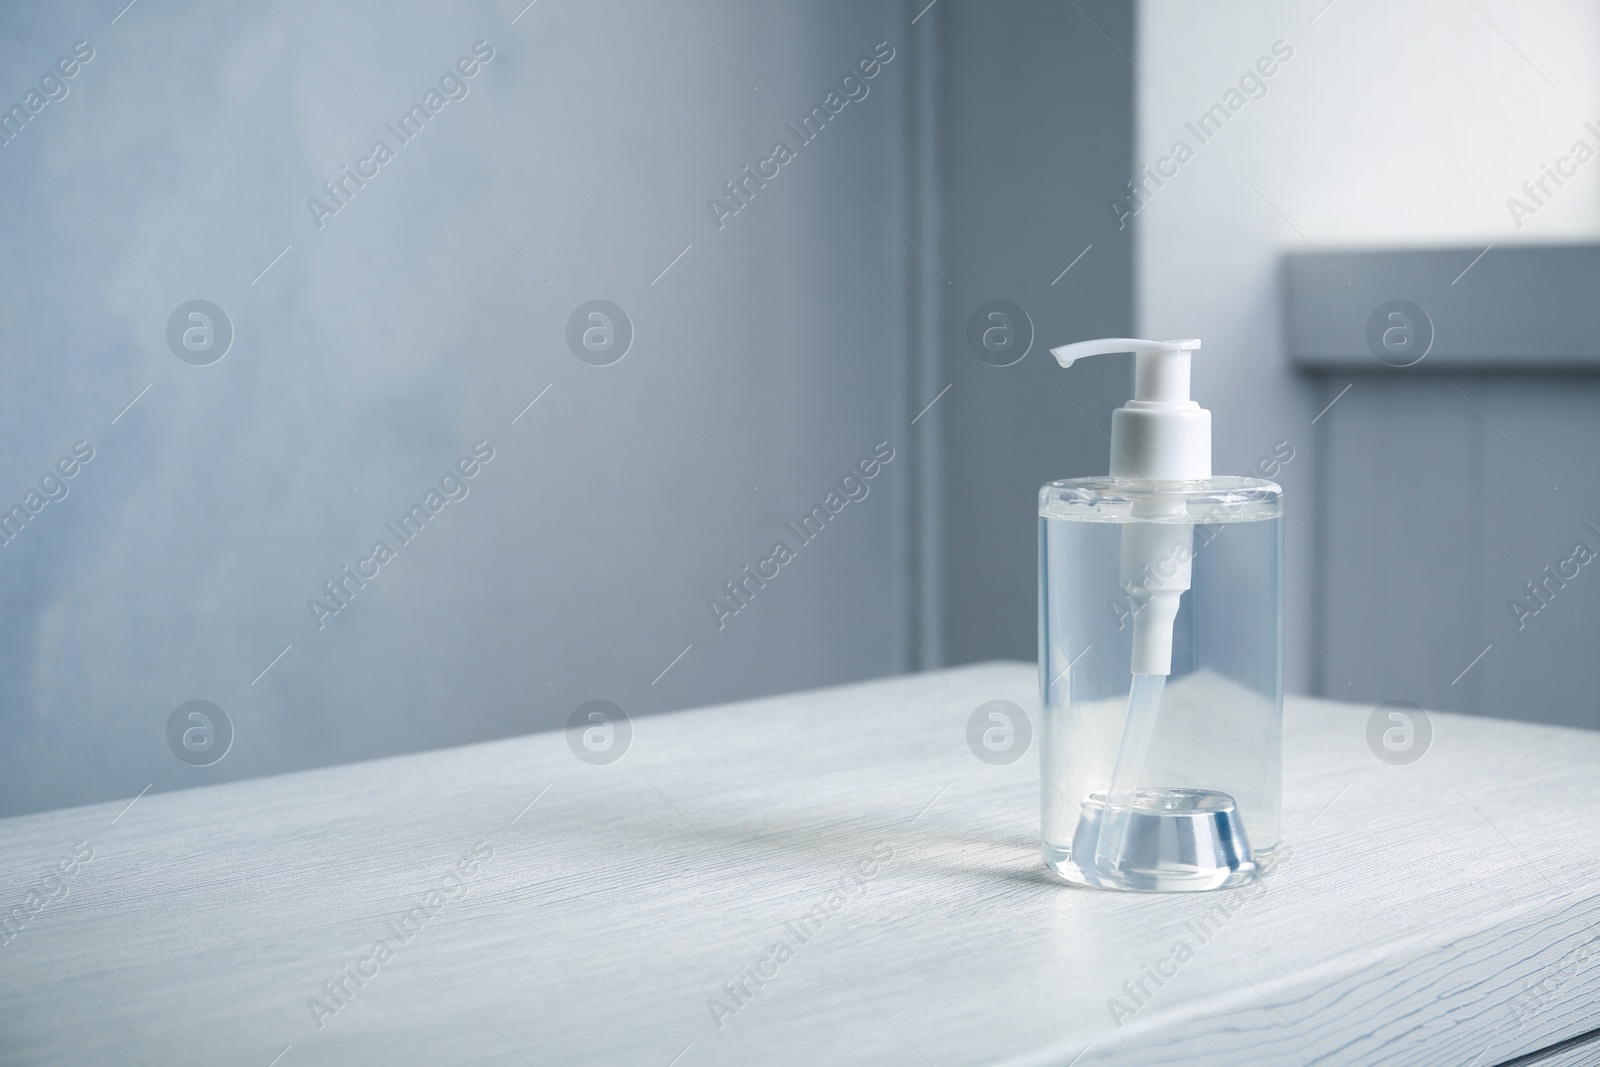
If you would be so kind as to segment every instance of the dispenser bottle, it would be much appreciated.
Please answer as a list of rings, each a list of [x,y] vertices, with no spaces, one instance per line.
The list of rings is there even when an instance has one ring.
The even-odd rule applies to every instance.
[[[1052,481],[1039,492],[1042,852],[1047,865],[1070,881],[1099,887],[1152,891],[1199,891],[1243,885],[1270,869],[1280,843],[1282,706],[1281,487],[1268,480],[1211,474],[1211,414],[1190,399],[1190,362],[1199,340],[1152,341],[1114,337],[1051,349],[1063,368],[1086,356],[1133,351],[1136,356],[1135,396],[1112,414],[1110,476]]]

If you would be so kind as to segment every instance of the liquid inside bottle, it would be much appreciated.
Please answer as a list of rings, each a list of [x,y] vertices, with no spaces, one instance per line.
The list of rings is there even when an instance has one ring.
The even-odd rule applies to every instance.
[[[1278,845],[1281,798],[1281,489],[1260,479],[1220,478],[1159,490],[1166,504],[1183,499],[1154,520],[1140,503],[1156,490],[1104,477],[1051,483],[1040,492],[1040,652],[1042,703],[1042,849],[1046,864],[1066,879],[1086,885],[1148,891],[1197,891],[1247,884],[1270,867]],[[1134,621],[1152,600],[1122,565],[1129,523],[1168,523],[1181,534],[1191,573],[1173,621],[1170,675],[1136,675],[1129,669]]]

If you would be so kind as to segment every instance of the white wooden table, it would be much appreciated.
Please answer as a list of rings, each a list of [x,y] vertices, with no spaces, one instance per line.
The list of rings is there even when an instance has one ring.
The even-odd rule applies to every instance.
[[[1501,1064],[1600,1028],[1600,836],[1587,804],[1600,763],[1600,734],[1438,714],[1428,755],[1409,767],[1380,763],[1364,740],[1370,708],[1291,698],[1286,720],[1285,825],[1292,853],[1256,894],[1130,895],[1071,887],[1047,875],[1037,854],[1037,747],[1008,767],[981,763],[966,747],[966,719],[980,702],[1003,697],[1037,712],[1034,668],[996,663],[637,720],[627,756],[609,767],[580,763],[560,732],[456,749],[0,821],[0,909],[25,905],[0,946],[0,1063],[85,1065],[626,1064],[646,1067],[745,1064]],[[1520,1061],[1549,1065],[1600,1062],[1600,1037]],[[1150,996],[1118,1027],[1108,1001],[1143,979]]]

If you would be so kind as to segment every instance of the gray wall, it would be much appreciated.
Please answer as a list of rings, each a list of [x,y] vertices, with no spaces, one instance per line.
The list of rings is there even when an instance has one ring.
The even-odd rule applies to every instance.
[[[1600,727],[1595,692],[1600,683],[1600,581],[1593,577],[1600,546],[1600,480],[1593,469],[1600,437],[1593,415],[1600,403],[1600,375],[1438,373],[1348,376],[1328,391],[1354,383],[1325,432],[1327,473],[1324,483],[1326,579],[1316,639],[1327,657],[1320,674],[1321,691],[1375,704],[1396,699],[1431,708],[1593,728]]]
[[[1600,557],[1600,479],[1594,468],[1600,437],[1593,415],[1600,396],[1600,335],[1592,294],[1600,284],[1600,244],[1495,248],[1469,247],[1292,255],[1286,264],[1288,319],[1293,356],[1335,406],[1317,425],[1324,466],[1318,473],[1319,610],[1310,636],[1325,657],[1317,659],[1319,690],[1373,703],[1399,699],[1431,708],[1590,727],[1600,726],[1594,693],[1600,686],[1600,584],[1593,580],[1593,562]],[[1384,339],[1396,310],[1412,328]]]
[[[914,155],[930,142],[912,88],[926,82],[936,24],[898,2],[746,5],[718,0],[464,5],[170,4],[7,4],[0,13],[0,102],[15,103],[79,40],[95,55],[0,153],[0,498],[15,504],[81,439],[95,455],[0,553],[0,813],[15,813],[556,727],[585,699],[611,698],[632,714],[892,673],[918,661],[898,629],[917,635],[912,518],[932,483],[910,421],[925,394],[925,263],[907,242],[930,217]],[[706,602],[776,541],[880,440],[896,457],[743,611],[718,629]],[[306,603],[368,548],[478,440],[495,459],[320,630]],[[1062,301],[1040,321],[1075,336],[1109,329],[1062,318],[1090,298],[1030,285],[1093,233],[1074,208],[1051,215],[1061,245],[1011,274],[955,268],[962,296],[993,290]],[[192,698],[221,705],[237,732],[227,757],[206,769],[181,764],[167,748],[168,716]],[[620,304],[637,332],[626,359],[597,368],[568,351],[568,315],[594,297]],[[225,358],[206,367],[179,361],[165,338],[169,315],[193,298],[219,304],[236,332]],[[1011,573],[991,590],[1006,639],[952,641],[961,656],[1029,650],[1031,550],[1019,539]],[[895,56],[813,144],[802,147],[784,125],[808,112],[881,40]],[[495,57],[403,147],[385,129],[481,39]],[[720,230],[706,201],[783,138],[797,157]],[[306,201],[383,137],[396,155],[319,230]],[[1070,431],[1009,496],[968,502],[1012,511],[1023,536],[1033,483],[1073,467]],[[961,363],[951,402],[958,437],[994,406]],[[1007,66],[1043,62],[1044,48],[1021,33],[992,44]],[[1061,165],[1067,149],[1018,146],[1015,169]],[[982,443],[958,449],[967,479],[1004,458]],[[1073,284],[1091,288],[1121,253],[1104,246]],[[1044,202],[1042,186],[1005,208],[1014,230]],[[959,30],[989,33],[978,7],[949,4]],[[1064,99],[1058,62],[1030,83]],[[975,76],[965,64],[950,98],[962,108]],[[953,549],[972,558],[979,547],[964,527]]]
[[[1100,336],[1126,336],[1133,327],[1131,228],[1120,229],[1105,203],[1126,182],[1134,134],[1133,13],[1130,5],[1110,1],[1065,3],[941,3],[948,42],[943,83],[947,304],[941,353],[950,391],[940,403],[946,478],[942,502],[944,650],[952,662],[1036,656],[1037,492],[1046,480],[1107,473],[1110,413],[1131,394],[1131,356],[1096,360],[1062,371],[1048,353],[1049,346]],[[1020,362],[1002,368],[977,359],[964,336],[973,310],[994,299],[1021,306],[1033,323],[1034,346]]]

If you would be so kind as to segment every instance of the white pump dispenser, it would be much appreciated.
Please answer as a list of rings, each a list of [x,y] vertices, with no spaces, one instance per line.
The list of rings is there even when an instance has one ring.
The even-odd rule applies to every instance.
[[[1202,348],[1200,339],[1185,339],[1162,342],[1128,338],[1109,338],[1074,343],[1050,349],[1063,368],[1069,368],[1076,360],[1095,355],[1131,352],[1136,355],[1135,397],[1113,413],[1110,475],[1115,478],[1154,481],[1197,481],[1211,478],[1211,414],[1190,398],[1191,352]]]
[[[1156,341],[1128,338],[1108,338],[1068,344],[1050,350],[1064,369],[1087,356],[1128,352],[1136,354],[1135,396],[1112,416],[1110,475],[1117,479],[1159,483],[1202,481],[1211,478],[1211,413],[1190,399],[1191,352],[1202,347],[1199,339]],[[1163,500],[1159,495],[1138,502],[1135,515],[1153,521],[1128,524],[1122,534],[1121,583],[1130,600],[1133,618],[1131,674],[1167,676],[1171,674],[1172,631],[1182,593],[1190,588],[1193,526],[1182,521],[1186,510],[1182,495]]]

